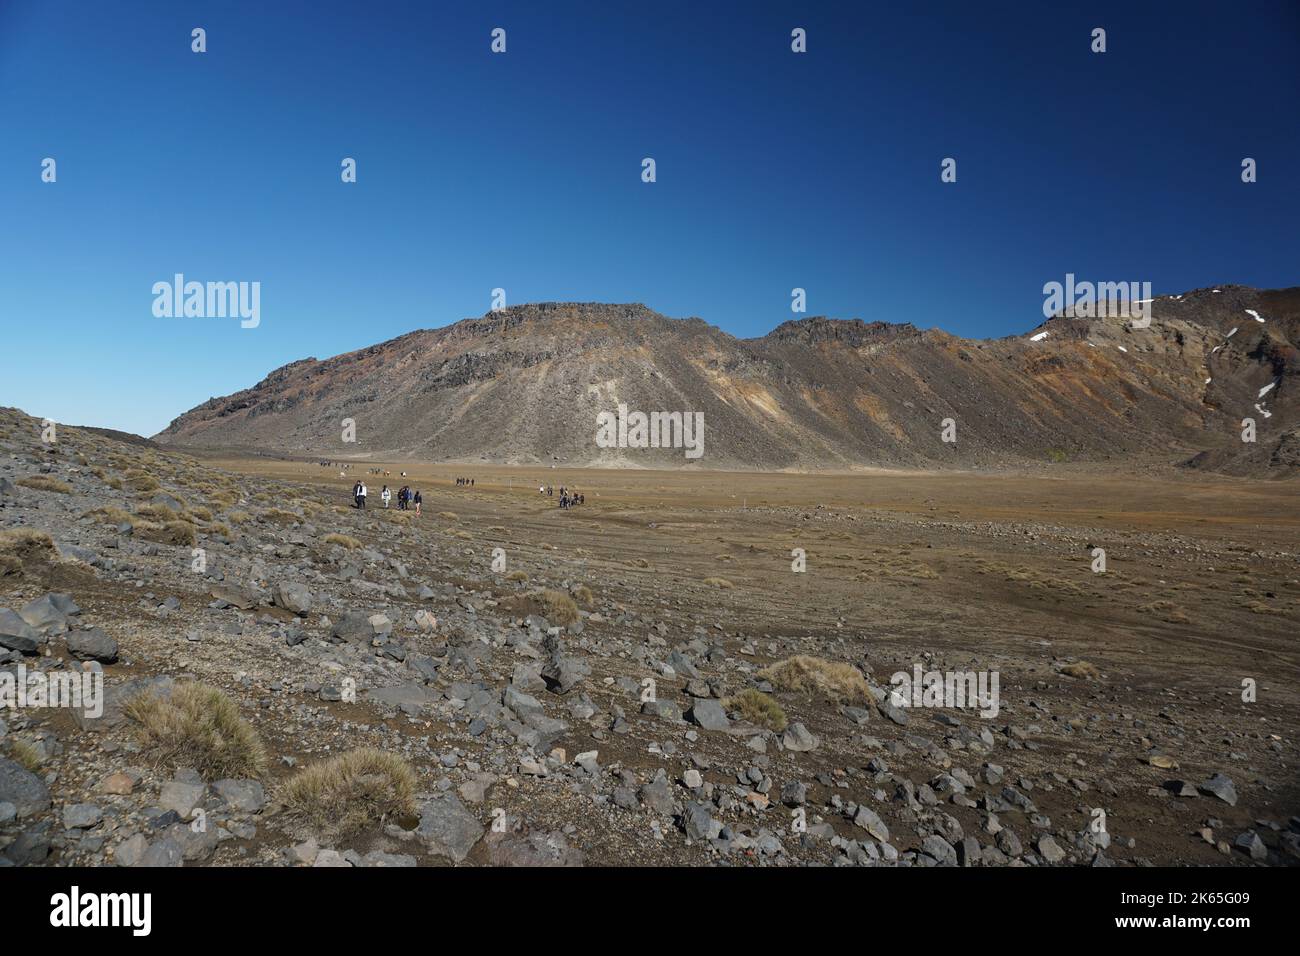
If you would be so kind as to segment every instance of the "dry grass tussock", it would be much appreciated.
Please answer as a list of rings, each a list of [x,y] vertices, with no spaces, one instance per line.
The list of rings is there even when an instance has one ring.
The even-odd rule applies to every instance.
[[[400,757],[371,748],[361,748],[349,751],[303,769],[287,783],[281,794],[286,817],[328,837],[346,836],[393,818],[414,814],[415,773]]]
[[[126,702],[125,713],[137,724],[136,731],[144,751],[158,764],[172,769],[187,767],[195,769],[206,779],[258,777],[266,770],[267,751],[255,729],[240,716],[238,706],[217,688],[198,683],[185,683],[174,686],[169,697],[147,690]]]
[[[768,680],[775,688],[801,693],[819,693],[837,701],[847,703],[865,700],[871,695],[864,676],[852,665],[841,662],[834,662],[807,655],[797,655],[772,665],[760,672],[759,677]]]

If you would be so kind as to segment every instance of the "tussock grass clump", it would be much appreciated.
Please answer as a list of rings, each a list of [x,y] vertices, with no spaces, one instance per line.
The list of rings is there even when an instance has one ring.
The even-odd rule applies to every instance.
[[[358,748],[307,767],[289,780],[281,794],[286,818],[306,825],[321,834],[339,837],[354,833],[392,818],[413,814],[416,777],[409,765],[399,757],[373,748]]]
[[[734,587],[733,583],[727,579],[719,577],[708,577],[703,580],[703,584],[707,586],[714,587],[721,589],[730,589]]]
[[[211,510],[205,507],[189,507],[189,517],[197,519],[203,522],[210,522],[213,516]]]
[[[264,512],[263,516],[266,520],[283,524],[290,524],[299,522],[302,520],[301,516],[289,511],[278,508],[272,508]]]
[[[18,739],[13,742],[11,750],[11,758],[31,773],[37,773],[42,765],[41,755],[33,745],[26,741]]]
[[[583,584],[579,584],[571,587],[571,592],[575,601],[585,606],[590,607],[594,604],[594,595],[590,588]]]
[[[147,690],[126,702],[125,713],[138,724],[137,732],[143,747],[158,764],[171,768],[192,767],[206,779],[258,777],[266,770],[267,752],[256,730],[240,716],[237,705],[216,688],[197,682],[174,685],[169,699]]]
[[[174,510],[166,505],[160,504],[143,503],[138,505],[136,509],[136,514],[163,523],[174,520],[185,520],[186,516],[183,512]]]
[[[219,522],[209,525],[208,532],[212,535],[229,538],[234,534],[229,525]]]
[[[334,545],[338,545],[349,550],[356,549],[362,547],[362,542],[355,538],[341,533],[329,533],[323,537],[322,541],[326,544]]]
[[[1152,615],[1170,623],[1189,623],[1191,619],[1183,608],[1168,600],[1158,600],[1138,606],[1137,612]]]
[[[785,712],[775,699],[753,688],[747,688],[736,695],[725,699],[723,703],[727,709],[738,713],[744,721],[778,732],[784,730],[788,722]]]
[[[238,510],[230,512],[226,517],[229,521],[237,525],[245,524],[251,520],[251,516],[247,511]]]
[[[552,590],[544,590],[533,595],[533,600],[540,610],[542,615],[553,624],[566,625],[577,621],[580,616],[577,606],[571,597],[563,592]]]
[[[802,693],[821,693],[838,702],[848,703],[867,699],[870,694],[865,678],[856,668],[847,663],[830,661],[807,655],[797,655],[765,668],[758,675],[779,689]]]
[[[137,528],[136,533],[141,538],[159,543],[180,546],[192,546],[198,541],[194,526],[190,523],[183,520],[172,520],[160,525],[143,523]]]
[[[58,557],[53,541],[47,533],[27,528],[19,528],[0,532],[0,577],[22,572],[26,566],[38,563],[51,563]]]
[[[157,490],[161,487],[156,478],[146,472],[139,469],[129,469],[123,477],[125,484],[131,489],[138,492],[149,492]]]
[[[34,475],[19,479],[16,483],[21,486],[35,490],[63,494],[71,494],[73,490],[71,486],[65,482],[47,475]]]
[[[85,512],[83,516],[100,519],[103,523],[114,525],[128,524],[134,527],[137,523],[136,516],[120,508],[113,506],[105,506]]]
[[[1097,667],[1090,662],[1078,661],[1064,665],[1060,669],[1060,673],[1077,679],[1098,680],[1101,676]]]
[[[450,521],[458,521],[458,516],[456,513],[448,511],[443,511],[438,513],[438,517]]]
[[[529,575],[527,572],[520,570],[516,570],[506,574],[506,580],[514,582],[527,582],[529,579]]]

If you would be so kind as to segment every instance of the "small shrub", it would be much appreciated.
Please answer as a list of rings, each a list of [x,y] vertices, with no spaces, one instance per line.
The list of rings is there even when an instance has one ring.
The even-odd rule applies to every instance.
[[[125,473],[124,480],[126,485],[133,490],[139,492],[153,492],[161,487],[156,478],[140,469],[131,469]]]
[[[865,678],[855,667],[846,663],[829,661],[808,655],[797,655],[765,668],[759,675],[779,689],[803,693],[819,692],[834,700],[847,703],[866,699],[870,693]]]
[[[161,525],[142,523],[137,529],[136,534],[141,538],[159,543],[180,546],[192,546],[196,543],[197,538],[194,526],[188,522],[181,520],[173,520]]]
[[[133,697],[126,703],[125,714],[138,723],[137,732],[143,746],[157,763],[170,768],[191,767],[207,779],[258,777],[265,771],[267,758],[265,747],[255,729],[240,716],[237,705],[216,688],[198,683],[174,685],[169,699],[148,690]]]
[[[350,536],[338,533],[331,533],[324,536],[323,541],[325,544],[338,545],[349,550],[356,549],[362,547],[362,542],[355,538]]]
[[[71,494],[73,489],[65,482],[47,475],[35,475],[19,479],[16,484],[35,490],[63,494]]]
[[[703,583],[707,586],[715,587],[721,589],[730,589],[734,587],[733,583],[725,578],[717,577],[709,577],[704,579]]]
[[[56,560],[57,554],[53,541],[48,534],[28,528],[19,528],[0,532],[0,576],[20,573],[29,566],[38,563],[51,563]]]
[[[539,607],[543,616],[554,625],[566,625],[577,621],[580,616],[578,609],[572,598],[562,592],[551,590],[544,590],[534,596],[534,600]]]
[[[85,512],[84,516],[100,519],[103,523],[113,525],[130,524],[133,528],[138,522],[134,515],[120,508],[112,506],[105,506]]]
[[[727,709],[739,713],[742,719],[750,723],[778,732],[784,730],[788,722],[785,712],[775,699],[753,688],[747,688],[736,695],[725,700],[724,705]]]
[[[42,759],[36,748],[28,742],[20,739],[13,742],[11,753],[12,759],[31,773],[37,773],[42,764]]]
[[[1079,661],[1064,665],[1060,669],[1060,673],[1078,679],[1095,680],[1100,679],[1100,673],[1096,666],[1086,661]]]
[[[414,814],[415,773],[400,757],[371,748],[361,748],[349,751],[303,769],[285,785],[282,795],[286,817],[333,838],[349,835],[394,817]]]

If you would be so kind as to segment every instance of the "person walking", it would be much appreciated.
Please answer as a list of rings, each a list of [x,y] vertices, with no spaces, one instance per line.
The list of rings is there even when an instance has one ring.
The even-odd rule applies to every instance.
[[[420,491],[417,489],[414,493],[414,498],[415,512],[418,517],[421,513],[422,497]]]
[[[381,492],[381,498],[384,508],[387,509],[392,496],[391,491],[387,485],[383,485]]]
[[[367,489],[363,480],[359,484],[359,494],[358,498],[359,502],[359,507],[362,511],[365,509],[367,493]]]

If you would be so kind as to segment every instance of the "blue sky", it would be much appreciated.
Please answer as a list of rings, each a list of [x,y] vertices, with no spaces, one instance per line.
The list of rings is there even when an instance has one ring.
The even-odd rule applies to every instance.
[[[807,289],[808,313],[939,326],[962,336],[1019,334],[1041,320],[1042,284],[1054,280],[1151,281],[1156,294],[1231,282],[1267,287],[1300,285],[1300,4],[1292,2],[1015,4],[607,3],[112,3],[0,0],[0,401],[42,417],[153,434],[195,403],[251,385],[287,361],[342,352],[488,311],[495,286],[513,303],[544,300],[640,301],[670,316],[698,316],[740,336],[761,335],[790,317],[790,289]],[[236,319],[154,318],[152,285],[179,272],[194,280],[261,282],[261,326],[243,330]],[[340,182],[342,157],[358,160],[358,183]],[[1260,181],[1242,184],[1240,161],[1256,158]],[[1107,53],[1090,53],[1090,31],[1107,28]],[[507,53],[489,52],[492,28],[507,29]],[[792,28],[807,29],[808,53],[790,52]],[[942,158],[957,159],[957,183],[940,183]],[[42,158],[57,159],[58,182],[40,182]],[[191,53],[191,29],[206,28],[208,52]],[[641,159],[656,159],[658,182],[641,183]]]

